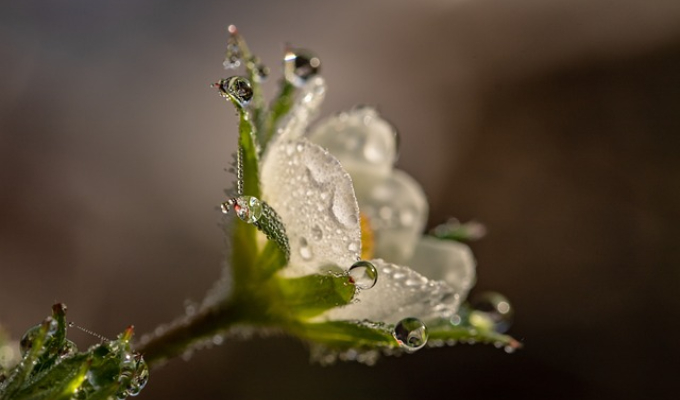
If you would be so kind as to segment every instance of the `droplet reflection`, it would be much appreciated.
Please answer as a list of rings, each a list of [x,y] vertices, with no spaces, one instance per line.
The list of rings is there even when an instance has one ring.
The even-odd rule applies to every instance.
[[[496,332],[503,333],[507,331],[511,325],[514,311],[510,303],[506,297],[499,293],[495,292],[485,292],[476,296],[472,299],[471,304],[474,310],[471,319],[474,320],[475,315],[490,320],[493,324],[493,328]]]
[[[220,80],[215,86],[219,89],[221,95],[225,97],[230,97],[236,101],[241,107],[245,107],[249,103],[253,96],[253,90],[249,81],[245,78],[238,76],[233,76],[229,78]]]
[[[321,63],[320,59],[309,51],[297,49],[288,49],[284,58],[284,74],[287,81],[297,87],[301,87],[312,77],[319,73]]]
[[[428,333],[426,325],[423,322],[416,318],[406,318],[397,323],[393,331],[393,336],[404,349],[409,352],[414,352],[422,348],[426,345],[428,338]]]
[[[375,266],[371,263],[367,261],[358,261],[351,266],[348,272],[350,279],[358,289],[365,290],[374,287],[377,282],[378,276],[378,272]]]

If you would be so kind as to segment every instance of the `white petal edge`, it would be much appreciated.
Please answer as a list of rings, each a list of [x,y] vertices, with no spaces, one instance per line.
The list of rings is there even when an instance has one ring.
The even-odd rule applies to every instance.
[[[442,280],[446,282],[464,299],[476,280],[476,261],[470,248],[465,244],[458,242],[447,240],[443,240],[432,237],[425,236],[420,239],[416,247],[412,258],[409,263],[413,269],[433,279]]]
[[[362,211],[367,217],[375,235],[375,256],[397,263],[404,264],[408,262],[427,222],[428,208],[426,197],[420,185],[408,174],[395,168],[389,176],[372,186],[360,185],[362,176],[358,174],[352,175],[355,183],[356,194]]]
[[[457,311],[461,297],[456,291],[443,281],[431,280],[407,267],[389,263],[381,259],[371,260],[378,271],[378,280],[373,288],[361,291],[357,296],[358,302],[330,310],[323,316],[328,320],[365,320],[380,321],[395,324],[404,318],[413,317],[420,319],[426,323],[431,320],[438,318],[447,318],[451,316]]]
[[[375,109],[368,107],[359,107],[327,118],[321,121],[312,128],[308,134],[309,140],[329,150],[342,164],[345,169],[353,176],[363,176],[365,180],[369,178],[382,179],[388,175],[392,169],[397,156],[396,131],[388,122],[381,118]]]

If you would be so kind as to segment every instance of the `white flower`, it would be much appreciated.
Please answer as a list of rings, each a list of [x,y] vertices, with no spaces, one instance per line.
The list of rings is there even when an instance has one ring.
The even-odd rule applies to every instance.
[[[360,211],[367,218],[375,238],[375,259],[370,260],[379,271],[376,286],[358,293],[359,301],[325,313],[323,318],[335,320],[368,320],[395,323],[406,317],[415,317],[425,322],[437,318],[446,318],[454,314],[474,281],[475,263],[469,248],[463,244],[420,236],[427,219],[428,206],[422,188],[407,173],[392,168],[397,155],[396,137],[393,128],[369,108],[360,108],[326,119],[307,133],[308,126],[325,95],[325,85],[322,77],[314,77],[303,89],[299,99],[290,114],[268,146],[261,163],[261,180],[263,197],[279,214],[286,228],[291,250],[290,264],[282,272],[288,276],[298,276],[327,271],[347,270],[361,255],[361,240]],[[399,264],[409,264],[411,268]]]

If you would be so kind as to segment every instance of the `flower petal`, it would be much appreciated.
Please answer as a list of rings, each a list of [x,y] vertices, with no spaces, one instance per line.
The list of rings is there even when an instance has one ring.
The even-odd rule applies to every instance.
[[[264,200],[276,210],[285,226],[291,250],[290,266],[284,269],[283,273],[288,276],[298,276],[326,271],[340,267],[343,271],[359,258],[361,250],[361,237],[359,219],[359,211],[350,176],[342,167],[336,158],[320,147],[304,139],[292,140],[278,139],[268,148],[261,170],[262,191]]]
[[[405,172],[399,170],[395,170],[382,181],[370,187],[355,185],[357,198],[361,206],[361,210],[368,218],[375,235],[375,255],[396,263],[405,263],[411,258],[415,245],[423,230],[427,220],[428,206],[425,195],[419,184]]]
[[[467,245],[462,243],[448,240],[443,240],[426,236],[421,238],[416,247],[412,258],[410,264],[413,268],[431,278],[432,279],[443,280],[465,299],[468,292],[475,282],[476,278],[476,263],[471,250]]]
[[[367,107],[358,107],[346,112],[327,118],[319,123],[310,132],[308,138],[313,142],[327,149],[340,161],[343,166],[353,177],[360,176],[365,180],[371,179],[372,183],[377,179],[384,179],[390,172],[397,157],[396,132],[388,122],[382,119],[374,109]]]
[[[324,80],[321,76],[316,76],[309,80],[300,90],[296,97],[295,103],[286,117],[280,124],[272,141],[281,140],[290,140],[302,137],[309,124],[317,115],[326,93],[326,85]]]
[[[376,284],[373,288],[361,291],[358,296],[359,301],[340,308],[333,309],[326,313],[325,317],[330,320],[365,320],[380,321],[393,324],[407,317],[414,317],[426,322],[433,319],[450,317],[457,310],[461,296],[452,288],[442,281],[429,280],[425,277],[407,267],[385,262],[381,259],[371,261],[376,267],[378,271],[378,279]]]

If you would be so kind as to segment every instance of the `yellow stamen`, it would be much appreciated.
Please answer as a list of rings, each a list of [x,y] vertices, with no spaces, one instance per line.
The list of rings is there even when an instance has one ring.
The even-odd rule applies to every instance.
[[[370,221],[364,213],[360,213],[361,242],[362,246],[361,257],[363,259],[370,259],[373,257],[374,249],[374,232],[370,225]]]

